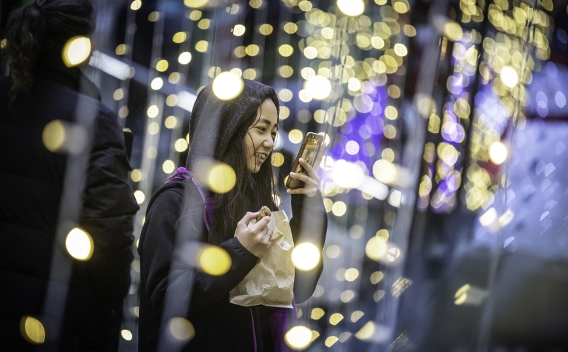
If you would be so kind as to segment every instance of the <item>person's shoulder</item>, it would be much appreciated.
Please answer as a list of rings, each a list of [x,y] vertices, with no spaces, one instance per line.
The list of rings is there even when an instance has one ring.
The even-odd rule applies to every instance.
[[[200,194],[197,185],[192,182],[192,179],[185,179],[181,180],[177,180],[170,182],[168,182],[159,187],[153,194],[148,204],[148,210],[156,203],[160,203],[164,202],[171,203],[171,202],[178,203],[183,203],[186,196],[191,196],[195,194]],[[202,202],[201,195],[198,199]]]
[[[96,119],[101,123],[105,123],[105,124],[114,126],[115,129],[121,130],[117,114],[101,102],[97,102],[98,106],[98,113]]]

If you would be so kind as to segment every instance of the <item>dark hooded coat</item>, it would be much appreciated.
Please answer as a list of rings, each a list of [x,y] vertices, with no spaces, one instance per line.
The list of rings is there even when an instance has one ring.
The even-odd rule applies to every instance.
[[[42,143],[42,132],[47,123],[56,119],[73,123],[78,113],[94,113],[93,145],[90,153],[80,216],[78,225],[90,234],[94,242],[94,251],[90,260],[83,262],[73,261],[70,281],[61,286],[67,294],[58,344],[61,351],[97,351],[117,349],[122,315],[122,301],[129,290],[133,239],[132,216],[139,210],[128,182],[129,164],[122,131],[114,114],[100,102],[98,90],[77,68],[69,69],[61,66],[37,67],[33,84],[27,96],[21,93],[11,105],[8,94],[13,82],[6,76],[0,80],[0,351],[26,351],[35,347],[23,340],[20,330],[20,321],[25,315],[42,319],[46,289],[50,279],[50,273],[62,268],[51,268],[53,251],[68,157],[64,154],[50,152]],[[52,331],[48,321],[44,321],[46,332],[46,344],[50,342]],[[76,110],[79,99],[83,110]]]
[[[229,272],[221,276],[212,276],[192,268],[177,251],[192,241],[208,242],[209,235],[205,222],[211,202],[210,195],[205,189],[203,196],[193,179],[169,182],[156,191],[150,200],[138,250],[141,260],[141,287],[139,338],[139,351],[161,351],[180,347],[184,351],[284,351],[283,334],[295,318],[294,310],[262,306],[246,307],[230,304],[229,293],[249,272],[258,263],[258,258],[243,247],[235,236],[219,245],[230,255],[232,262]],[[201,91],[196,101],[190,124],[191,142],[187,165],[189,170],[199,158],[210,157],[220,160],[232,135],[257,109],[265,98],[271,98],[278,108],[278,102],[273,89],[257,82],[245,80],[245,88],[239,97],[225,103],[216,99],[208,86]],[[319,193],[314,197],[292,194],[292,206],[293,216],[290,223],[295,243],[308,240],[323,249],[327,225],[326,213]],[[320,262],[319,266],[308,272],[296,272],[294,289],[295,301],[301,303],[311,297],[324,265]],[[190,321],[196,334],[189,342],[177,340],[171,335],[172,319],[176,317],[183,317]],[[275,210],[275,205],[265,204]]]

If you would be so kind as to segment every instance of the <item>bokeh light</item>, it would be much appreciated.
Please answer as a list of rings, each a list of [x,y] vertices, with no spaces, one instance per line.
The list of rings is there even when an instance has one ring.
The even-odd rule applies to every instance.
[[[122,331],[121,329],[121,336],[124,340],[129,341],[131,341],[133,337],[133,335],[131,331],[127,329],[123,329]]]
[[[199,267],[206,273],[210,275],[217,276],[223,275],[228,272],[230,268],[232,263],[231,259],[229,255],[225,250],[220,247],[216,246],[206,246],[199,251],[198,258]]]
[[[245,26],[241,24],[238,24],[234,26],[232,31],[235,36],[241,36],[245,34],[246,28]]]
[[[183,65],[186,65],[190,63],[192,59],[192,54],[189,52],[183,52],[179,54],[178,58],[178,62]]]
[[[292,252],[292,262],[296,268],[303,271],[307,271],[311,270],[317,266],[320,260],[321,254],[318,248],[314,244],[306,242],[297,245]]]
[[[312,331],[308,328],[304,326],[295,326],[286,332],[285,337],[285,341],[288,346],[289,347],[294,350],[303,350],[309,347],[312,341]]]
[[[223,163],[216,163],[211,166],[207,173],[207,177],[206,179],[208,187],[214,192],[223,194],[229,192],[234,186],[236,182],[236,176],[235,172],[232,167],[227,164]]]
[[[502,164],[506,159],[508,154],[506,146],[502,143],[498,141],[492,143],[489,152],[489,154],[491,161],[498,165]]]
[[[373,166],[373,174],[378,181],[388,184],[394,182],[397,176],[397,170],[395,165],[383,159],[380,159],[375,162]]]
[[[329,80],[325,77],[317,75],[316,76],[309,78],[306,83],[306,88],[314,99],[320,100],[325,99],[330,95],[331,91],[331,84]]]
[[[341,187],[348,188],[355,188],[359,186],[363,181],[364,177],[364,172],[359,165],[354,163],[350,163],[344,160],[339,160],[334,163],[333,170],[333,179],[336,184]]]
[[[518,80],[518,75],[515,69],[509,66],[505,66],[501,69],[500,76],[501,80],[503,84],[510,88],[514,88],[517,84],[519,79]]]
[[[188,320],[184,318],[180,317],[174,317],[169,320],[168,325],[168,330],[172,337],[177,340],[181,342],[186,342],[192,339],[195,335],[195,331],[192,323]]]
[[[153,90],[158,90],[162,88],[163,84],[164,83],[162,78],[161,77],[157,77],[153,79],[150,85]]]
[[[231,100],[235,98],[240,95],[244,88],[244,83],[242,79],[234,73],[228,72],[224,72],[215,77],[212,87],[214,93],[219,99],[224,100]]]
[[[45,329],[41,321],[33,317],[29,316],[25,316],[21,318],[20,325],[20,330],[22,335],[29,343],[34,344],[43,344],[46,339],[46,334]]]
[[[193,8],[201,8],[205,6],[209,1],[210,0],[184,0],[184,4],[188,7]]]
[[[79,37],[74,37],[68,40],[63,49],[62,57],[65,65],[68,67],[72,67],[77,66],[81,64],[87,60],[90,56],[91,52],[91,43],[90,39],[86,37],[78,36]]]
[[[90,259],[94,251],[94,243],[92,237],[88,233],[81,229],[77,228],[73,228],[66,237],[65,244],[66,248],[68,252],[74,259],[82,261],[86,261]]]
[[[65,125],[59,120],[53,120],[46,125],[42,133],[42,140],[44,145],[49,151],[54,152],[58,151],[62,146],[65,140],[66,136],[66,132]]]
[[[365,249],[366,256],[375,261],[382,261],[384,257],[387,252],[388,248],[387,242],[382,239],[378,237],[373,237],[368,240]]]
[[[365,6],[364,2],[361,0],[337,0],[337,5],[340,10],[345,14],[349,16],[357,16],[363,13]]]
[[[144,203],[145,199],[145,195],[142,191],[138,190],[137,189],[134,193],[134,196],[138,204],[140,204]]]
[[[300,130],[296,129],[294,129],[289,132],[288,137],[291,143],[292,142],[294,144],[299,144],[303,139],[303,134]]]

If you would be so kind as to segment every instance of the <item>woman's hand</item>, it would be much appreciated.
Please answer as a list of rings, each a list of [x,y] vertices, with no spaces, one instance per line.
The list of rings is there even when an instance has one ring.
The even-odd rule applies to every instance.
[[[287,192],[289,194],[304,194],[310,197],[315,196],[319,187],[320,180],[318,176],[318,172],[325,147],[325,143],[322,143],[319,150],[313,167],[311,166],[302,158],[299,159],[300,164],[302,165],[307,174],[303,174],[292,172],[290,173],[289,177],[305,182],[305,186],[302,188],[292,189],[288,189]]]
[[[270,238],[272,234],[269,234],[267,226],[270,220],[270,217],[266,216],[255,224],[249,227],[249,224],[251,220],[255,219],[259,212],[247,212],[243,218],[237,223],[237,227],[235,232],[235,236],[244,247],[255,256],[260,258],[264,254],[271,244]]]

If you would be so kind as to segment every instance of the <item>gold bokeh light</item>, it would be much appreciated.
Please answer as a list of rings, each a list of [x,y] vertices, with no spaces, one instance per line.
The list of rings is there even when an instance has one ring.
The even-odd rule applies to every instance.
[[[228,253],[222,248],[217,246],[210,245],[206,246],[199,251],[198,258],[199,267],[206,273],[215,276],[219,276],[224,274],[228,272],[231,266],[232,262],[230,257]]]
[[[331,93],[331,82],[325,77],[318,75],[309,78],[306,83],[306,88],[314,99],[318,100],[322,100],[327,98]]]
[[[29,343],[34,344],[42,344],[45,342],[46,336],[45,328],[44,327],[40,320],[30,316],[23,316],[20,322],[20,330],[22,335]]]
[[[387,242],[380,238],[375,236],[370,239],[369,240],[366,245],[365,250],[366,256],[375,261],[381,261],[384,257],[387,252],[388,248]]]
[[[296,246],[292,252],[292,262],[296,268],[303,271],[307,271],[311,270],[317,266],[320,260],[321,254],[319,250],[315,245],[311,243],[306,242],[300,244]]]
[[[498,141],[492,143],[489,152],[489,156],[492,162],[498,165],[502,164],[506,159],[508,154],[507,147],[502,143]]]
[[[364,12],[365,8],[365,3],[361,0],[337,0],[337,5],[340,10],[345,14],[348,16],[356,16],[360,15]]]
[[[234,186],[236,182],[236,176],[235,172],[232,167],[227,164],[221,163],[217,163],[212,166],[208,171],[207,176],[207,184],[210,189],[214,192],[223,194],[229,192]]]
[[[77,66],[81,64],[87,60],[90,56],[92,47],[90,39],[86,37],[82,36],[78,36],[72,38],[68,40],[63,49],[62,56],[64,63],[67,67],[72,67]]]
[[[309,347],[312,341],[312,331],[308,328],[304,326],[293,326],[285,335],[285,341],[288,346],[292,349],[297,350],[303,350]]]
[[[231,72],[224,72],[215,77],[212,87],[214,93],[219,99],[224,100],[231,100],[235,98],[240,95],[244,88],[244,83],[242,78]]]
[[[395,165],[383,159],[380,159],[375,162],[373,166],[373,174],[378,181],[388,184],[394,182],[397,176],[397,170]]]
[[[81,229],[77,228],[73,228],[68,234],[65,241],[66,248],[68,252],[74,259],[82,261],[86,261],[90,259],[94,251],[94,243],[92,237],[88,233]]]
[[[188,7],[193,8],[199,8],[203,7],[207,4],[209,0],[184,0],[184,4]]]
[[[510,88],[514,88],[517,84],[519,80],[518,75],[515,69],[509,66],[505,66],[501,69],[500,76],[501,80],[505,86],[506,86]]]

